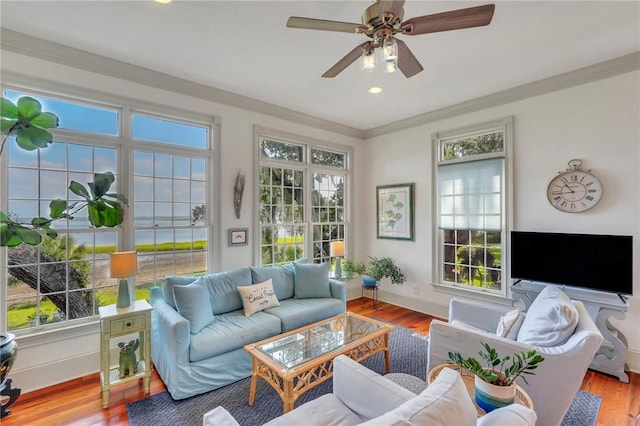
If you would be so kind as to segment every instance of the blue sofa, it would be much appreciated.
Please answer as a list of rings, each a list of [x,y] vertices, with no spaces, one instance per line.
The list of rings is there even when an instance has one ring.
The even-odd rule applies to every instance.
[[[346,287],[344,283],[328,278],[328,265],[308,264],[298,261],[283,266],[249,267],[201,276],[169,276],[164,278],[162,287],[151,287],[150,302],[153,307],[151,327],[151,355],[152,361],[173,399],[182,399],[210,391],[250,376],[252,371],[251,357],[243,349],[244,345],[277,335],[339,314],[346,311]],[[279,306],[271,307],[246,315],[238,287],[264,283],[270,279]]]

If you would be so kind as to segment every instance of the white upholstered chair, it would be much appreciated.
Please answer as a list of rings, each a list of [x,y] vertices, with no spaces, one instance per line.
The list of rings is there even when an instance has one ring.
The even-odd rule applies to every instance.
[[[491,345],[501,357],[535,349],[545,358],[532,375],[526,377],[528,385],[518,378],[518,382],[531,397],[538,417],[537,426],[556,426],[561,423],[582,383],[585,374],[596,352],[603,341],[603,337],[581,302],[567,300],[574,315],[575,329],[570,329],[565,337],[557,335],[563,326],[562,315],[558,316],[559,310],[552,307],[553,301],[547,300],[543,290],[530,307],[523,320],[513,327],[521,326],[520,330],[511,330],[511,338],[499,337],[496,333],[499,324],[508,312],[513,312],[514,307],[469,301],[453,298],[450,303],[449,322],[434,320],[430,326],[427,372],[435,366],[449,362],[448,352],[460,352],[464,357],[477,356],[481,348],[481,342]],[[535,337],[535,325],[541,323],[541,329],[547,328],[547,333],[539,336],[545,346],[534,345],[526,342],[531,340],[532,330]],[[553,344],[549,336],[567,340],[563,343]]]

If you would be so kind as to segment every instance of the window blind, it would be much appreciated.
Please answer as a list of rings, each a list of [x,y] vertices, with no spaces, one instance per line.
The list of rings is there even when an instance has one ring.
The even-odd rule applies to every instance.
[[[439,229],[460,229],[490,231],[501,231],[502,177],[503,159],[498,157],[490,159],[438,165]]]

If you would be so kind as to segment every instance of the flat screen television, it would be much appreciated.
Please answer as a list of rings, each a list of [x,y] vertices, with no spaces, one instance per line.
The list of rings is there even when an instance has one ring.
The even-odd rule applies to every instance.
[[[632,236],[535,232],[511,231],[511,278],[529,281],[533,281],[580,287],[594,290],[631,295],[633,286],[632,273]]]

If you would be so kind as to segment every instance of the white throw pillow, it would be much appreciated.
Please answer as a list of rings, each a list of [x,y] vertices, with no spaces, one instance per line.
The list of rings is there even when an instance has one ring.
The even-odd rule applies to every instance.
[[[579,315],[576,307],[567,295],[558,288],[553,286],[546,286],[533,302],[527,311],[525,318],[518,333],[517,341],[535,346],[551,347],[563,345],[573,333],[578,323]]]
[[[249,317],[254,313],[268,308],[275,307],[280,305],[273,288],[272,279],[265,280],[267,281],[247,286],[238,286],[237,289],[240,294],[244,310],[245,317]]]
[[[476,426],[477,411],[458,372],[448,368],[444,368],[433,382],[420,394],[404,403],[397,408],[381,416],[362,424],[362,426],[383,425],[387,426],[398,425],[461,426]]]
[[[478,417],[477,426],[497,426],[508,425],[512,426],[519,425],[523,425],[535,426],[537,418],[535,411],[519,404],[513,404],[494,410],[479,418]]]
[[[503,316],[500,319],[499,323],[497,327],[496,334],[500,337],[504,337],[513,340],[517,338],[520,328],[524,320],[525,315],[522,312],[520,308],[517,308],[508,312]]]

